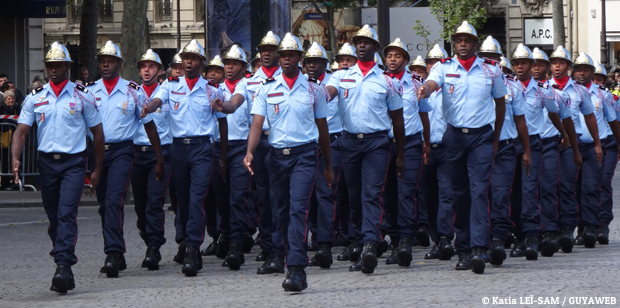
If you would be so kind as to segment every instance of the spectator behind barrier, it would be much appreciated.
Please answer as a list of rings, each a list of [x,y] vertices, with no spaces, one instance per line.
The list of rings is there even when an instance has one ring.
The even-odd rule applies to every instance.
[[[13,119],[0,119],[0,156],[2,173],[10,173],[10,163],[11,161],[9,153],[10,144],[15,126],[2,125],[2,123],[12,123],[17,125],[17,120]],[[19,115],[20,109],[16,102],[16,95],[14,91],[8,89],[4,91],[5,104],[0,107],[0,115]],[[0,183],[0,189],[5,190],[11,190],[11,176],[2,176]]]

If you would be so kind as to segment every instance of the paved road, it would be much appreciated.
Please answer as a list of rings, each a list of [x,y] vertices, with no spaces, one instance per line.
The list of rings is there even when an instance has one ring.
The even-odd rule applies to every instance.
[[[521,305],[531,294],[536,302],[538,298],[547,296],[558,297],[560,305],[565,297],[565,306],[569,306],[570,297],[583,296],[612,296],[619,307],[620,292],[620,222],[612,223],[610,244],[593,249],[577,248],[570,254],[560,253],[553,257],[530,261],[523,259],[508,259],[502,267],[488,267],[484,275],[476,275],[469,271],[454,271],[455,257],[452,261],[422,260],[427,249],[414,248],[414,264],[409,268],[384,265],[384,257],[373,275],[348,272],[349,262],[337,262],[328,270],[313,268],[307,269],[309,288],[300,294],[284,293],[281,287],[284,275],[255,275],[260,264],[253,259],[258,252],[256,247],[246,258],[246,264],[237,272],[221,267],[222,260],[212,257],[205,257],[205,268],[195,278],[187,278],[180,272],[181,267],[171,260],[177,250],[173,240],[173,213],[166,213],[166,235],[170,242],[162,247],[163,262],[160,271],[148,271],[139,267],[145,250],[135,226],[136,217],[133,206],[127,206],[125,231],[128,269],[115,279],[108,279],[98,271],[104,260],[101,226],[96,207],[82,207],[79,212],[78,223],[80,232],[76,252],[80,261],[73,268],[76,279],[76,289],[65,296],[49,291],[55,267],[52,258],[46,254],[52,247],[46,234],[47,218],[42,208],[0,208],[0,307],[275,307],[347,307],[352,306],[375,307],[482,307],[483,297],[497,297],[514,299],[518,306],[539,306],[535,305]],[[335,255],[342,249],[334,248]],[[618,180],[615,189],[620,192]]]

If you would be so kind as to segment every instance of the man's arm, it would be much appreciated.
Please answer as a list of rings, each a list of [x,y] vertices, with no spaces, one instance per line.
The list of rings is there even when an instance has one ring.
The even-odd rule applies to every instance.
[[[429,155],[430,157],[431,146],[430,139],[431,141],[430,133],[431,135],[430,120],[429,122],[428,112],[419,112],[419,115],[422,123],[423,129],[424,145],[423,143],[424,160],[424,164],[428,163]]]
[[[244,164],[247,170],[253,175],[255,175],[251,167],[251,163],[253,159],[253,154],[257,146],[261,136],[263,123],[265,118],[264,116],[257,114],[253,114],[253,122],[249,132],[247,149],[246,156],[244,159]]]
[[[105,144],[105,139],[102,124],[99,124],[93,127],[90,127],[90,130],[93,136],[93,141],[95,161],[95,168],[91,174],[91,197],[95,193],[103,165],[104,158],[105,152],[104,148]]]
[[[563,145],[567,147],[570,141],[569,137],[562,123],[562,121],[558,113],[548,112],[548,116],[550,120],[556,129],[560,132],[563,143],[565,142],[565,144]]]
[[[397,157],[395,162],[398,176],[401,177],[404,170],[404,159],[405,137],[405,133],[403,113],[403,109],[392,110],[394,111],[389,111],[392,121],[394,137],[395,137],[397,146]]]
[[[319,132],[319,144],[321,149],[325,167],[324,175],[330,190],[334,180],[334,176],[332,167],[331,154],[331,147],[329,134],[329,130],[326,118],[322,118],[320,119],[315,119],[316,124]]]
[[[144,128],[146,132],[150,142],[153,148],[157,158],[157,163],[155,171],[156,175],[156,179],[160,182],[163,182],[165,174],[165,169],[160,140],[156,125],[154,121],[150,121],[144,124]]]
[[[495,155],[499,141],[499,140],[505,117],[506,105],[504,96],[498,98],[494,98],[494,99],[496,106],[495,111],[496,115],[495,126],[495,137],[493,146],[494,152],[493,150],[494,155]]]
[[[14,178],[15,184],[19,183],[19,171],[21,164],[19,160],[21,156],[25,142],[26,137],[28,134],[31,126],[24,124],[19,123],[17,128],[14,132],[12,138],[11,148],[12,162],[12,173],[14,174]]]
[[[526,173],[529,177],[529,172],[531,161],[530,155],[531,153],[529,139],[529,133],[527,128],[525,116],[523,115],[514,115],[513,117],[518,133],[518,135],[521,141],[523,148],[522,163],[524,168],[526,168]]]
[[[608,122],[610,126],[612,132],[618,144],[620,145],[620,124],[619,126],[617,119],[616,121]]]
[[[244,103],[245,99],[244,95],[239,94],[235,94],[227,101],[223,101],[219,98],[217,98],[213,101],[212,106],[213,110],[226,114],[232,114]]]
[[[583,163],[581,155],[578,147],[578,143],[576,131],[571,117],[562,120],[563,125],[567,134],[573,151],[574,161],[578,168],[580,169]]]
[[[158,98],[154,98],[154,99],[148,102],[143,108],[140,116],[141,118],[145,118],[148,114],[153,112],[157,110],[162,104],[162,100]]]
[[[336,87],[328,85],[326,88],[329,94],[329,101],[331,102],[333,99],[339,95],[338,89]]]
[[[418,88],[417,98],[419,102],[422,99],[427,98],[435,91],[439,88],[438,83],[433,80],[426,80],[427,81]]]
[[[224,183],[226,183],[227,163],[226,165],[227,160],[228,138],[228,132],[227,117],[217,118],[218,122],[220,139],[220,150],[221,152],[219,164],[220,166],[220,174]]]
[[[584,116],[585,123],[594,141],[595,146],[595,150],[599,166],[601,165],[602,155],[602,150],[600,141],[599,136],[598,128],[596,120],[594,113],[590,113],[590,114]]]

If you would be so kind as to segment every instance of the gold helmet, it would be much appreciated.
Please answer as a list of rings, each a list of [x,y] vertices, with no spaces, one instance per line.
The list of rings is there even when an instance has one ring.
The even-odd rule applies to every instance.
[[[345,43],[338,51],[336,55],[336,57],[339,56],[351,56],[357,58],[356,51],[355,47],[352,45],[348,43]]]
[[[316,42],[313,42],[306,52],[304,58],[318,58],[327,60],[327,55],[325,49]]]
[[[339,70],[339,65],[337,61],[334,61],[330,66],[329,64],[329,69],[333,72]]]
[[[513,71],[512,66],[509,60],[503,56],[501,56],[499,65],[511,71],[511,72]]]
[[[171,61],[170,66],[177,64],[182,64],[182,59],[180,55],[180,53],[178,53],[174,55]]]
[[[517,59],[528,59],[533,61],[531,62],[535,62],[535,60],[532,51],[526,46],[521,43],[520,43],[513,52],[512,55],[512,59],[513,61]]]
[[[160,67],[160,68],[164,68],[161,60],[158,54],[152,51],[152,49],[148,49],[145,54],[142,55],[141,59],[137,62],[137,66],[139,70],[142,61],[143,62],[149,61],[157,63]]]
[[[577,56],[573,62],[574,66],[579,65],[586,65],[591,67],[594,69],[596,69],[594,62],[590,56],[584,52],[581,52],[578,57]]]
[[[203,47],[196,39],[192,39],[183,49],[179,55],[183,56],[186,54],[192,54],[200,56],[203,60],[206,60],[207,58]]]
[[[606,69],[599,63],[597,62],[595,65],[595,70],[594,74],[604,76],[604,77],[606,81],[608,77]]]
[[[479,51],[481,53],[488,53],[495,54],[503,56],[499,42],[491,36],[488,36],[482,43],[480,46]]]
[[[236,60],[241,62],[247,65],[248,64],[247,57],[245,52],[242,48],[235,44],[231,46],[229,50],[220,58],[223,60]]]
[[[354,45],[355,43],[355,39],[358,37],[365,37],[370,39],[380,45],[380,43],[378,39],[378,36],[374,29],[373,29],[367,24],[366,24],[353,36],[352,41]]]
[[[121,52],[119,47],[111,41],[107,41],[105,45],[104,46],[100,48],[99,52],[97,53],[97,57],[102,56],[110,56],[123,60],[121,56]]]
[[[410,63],[409,68],[416,67],[422,67],[426,68],[427,65],[425,60],[419,55]]]
[[[334,73],[333,72],[331,69],[330,65],[331,67],[331,65],[329,61],[329,59],[326,64],[326,68],[325,71],[330,74]]]
[[[251,62],[252,66],[255,61],[259,61],[260,59],[260,51],[259,54],[258,52],[252,60]]]
[[[572,64],[572,63],[569,52],[562,46],[561,45],[557,47],[557,49],[552,52],[549,58],[549,60],[554,59],[562,59],[567,61]]]
[[[303,50],[302,45],[299,40],[296,36],[291,35],[289,31],[280,42],[276,51],[276,53],[283,51],[297,51],[301,53],[303,55],[304,51]]]
[[[409,62],[410,58],[410,56],[405,46],[401,41],[400,38],[396,38],[396,39],[383,49],[383,57],[386,57],[387,53],[389,49],[396,49],[400,51],[405,55],[406,61],[407,62]]]
[[[269,31],[261,40],[258,46],[257,47],[258,50],[260,50],[260,47],[268,45],[269,46],[275,46],[277,47],[280,43],[280,38],[271,31]]]
[[[447,58],[448,54],[445,49],[441,47],[437,44],[435,44],[431,50],[430,49],[426,55],[426,56],[425,60],[434,59],[440,59]]]
[[[45,55],[44,63],[55,62],[72,62],[70,55],[66,47],[63,45],[56,41],[51,44],[50,48]]]
[[[381,69],[385,70],[385,66],[383,60],[379,54],[375,52],[374,56],[374,60]]]
[[[469,36],[473,37],[477,42],[479,39],[475,28],[466,21],[462,21],[464,22],[458,27],[454,33],[451,38],[453,39],[456,35],[463,34],[469,35]]]
[[[550,64],[549,58],[548,57],[545,52],[541,50],[537,47],[536,46],[532,52],[534,60],[538,62],[546,62],[544,63]]]
[[[222,58],[218,55],[217,55],[212,59],[211,59],[205,67],[207,68],[211,66],[218,67],[224,69],[225,67],[223,63]]]

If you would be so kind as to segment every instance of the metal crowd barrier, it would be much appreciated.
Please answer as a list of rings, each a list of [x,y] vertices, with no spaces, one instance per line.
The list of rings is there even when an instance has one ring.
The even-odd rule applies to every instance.
[[[19,190],[22,191],[25,189],[36,191],[35,183],[38,181],[39,174],[38,169],[37,132],[38,128],[35,123],[31,128],[26,140],[21,156],[21,165],[19,186]],[[11,146],[12,133],[17,128],[17,124],[8,121],[0,122],[0,149],[0,162],[2,162],[0,173],[0,177],[10,177],[13,181],[12,167]],[[7,120],[17,120],[18,116],[6,115],[0,115],[0,119]],[[7,137],[6,131],[11,131],[10,135],[11,137]]]

